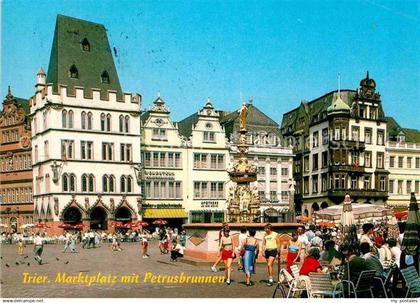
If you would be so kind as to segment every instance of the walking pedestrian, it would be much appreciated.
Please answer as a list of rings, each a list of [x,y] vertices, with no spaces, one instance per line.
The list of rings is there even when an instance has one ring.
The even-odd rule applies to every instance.
[[[267,264],[268,275],[269,277],[267,285],[272,286],[274,282],[273,279],[273,265],[280,251],[280,242],[278,236],[278,234],[272,230],[272,226],[271,224],[267,224],[264,229],[265,233],[263,243],[264,256],[265,256]]]
[[[243,271],[245,272],[246,276],[246,286],[252,286],[251,278],[251,274],[255,274],[255,267],[256,259],[258,258],[258,254],[260,249],[258,240],[255,238],[256,230],[253,229],[249,230],[249,235],[242,244],[241,251],[242,257],[241,255]]]
[[[76,244],[77,236],[74,232],[70,237],[70,251],[73,253],[77,252],[76,251]]]
[[[236,248],[238,255],[241,253],[243,246],[244,241],[246,240],[248,236],[247,233],[247,229],[244,225],[243,227],[241,227],[240,233],[238,239],[238,244]],[[238,258],[238,271],[239,271],[243,269],[242,258]]]
[[[70,239],[70,233],[68,232],[67,231],[65,235],[64,244],[63,253],[64,253],[68,250],[66,249],[70,249],[70,244],[71,240]]]
[[[233,242],[232,238],[229,234],[230,232],[229,228],[225,228],[223,231],[223,235],[220,242],[219,250],[221,257],[221,258],[224,262],[224,270],[225,274],[226,284],[229,285],[231,284],[231,266],[232,262],[235,257],[235,254],[233,248]]]
[[[41,237],[39,232],[37,232],[35,237],[34,240],[34,246],[35,260],[40,264],[38,265],[42,265],[42,259],[41,254],[42,256],[44,242],[42,237]]]
[[[148,236],[146,232],[144,230],[141,237],[142,253],[142,258],[147,258],[149,257],[148,252]]]
[[[219,230],[218,241],[218,245],[220,248],[221,241],[222,236],[223,238],[224,229],[229,227],[227,222],[223,222],[222,225],[221,229]],[[217,266],[222,259],[220,254],[219,253],[218,258],[211,268],[211,269],[213,272],[217,272]]]
[[[302,246],[302,244],[298,241],[298,237],[297,233],[292,233],[292,238],[289,242],[287,257],[287,271],[291,274],[292,274],[291,267],[299,258],[301,252]]]
[[[19,239],[18,244],[18,255],[21,256],[24,254],[24,248],[25,246],[22,239]]]

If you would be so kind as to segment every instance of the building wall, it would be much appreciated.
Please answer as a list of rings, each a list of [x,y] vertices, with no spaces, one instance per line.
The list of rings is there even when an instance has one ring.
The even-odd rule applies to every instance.
[[[21,232],[20,226],[24,224],[30,224],[34,222],[33,214],[32,193],[31,145],[30,140],[30,126],[25,118],[26,113],[24,109],[18,106],[17,100],[9,93],[4,103],[0,118],[0,195],[1,199],[0,206],[0,213],[1,223],[8,226],[5,228],[0,228],[1,231],[12,232],[16,231]]]
[[[395,142],[388,142],[386,148],[386,163],[387,167],[390,172],[389,179],[389,198],[386,204],[397,209],[405,208],[409,205],[410,199],[410,193],[413,192],[420,195],[420,143],[411,143],[403,142],[399,143]]]
[[[115,209],[122,203],[128,203],[133,217],[138,217],[138,205],[141,191],[136,181],[134,166],[140,163],[140,99],[138,95],[124,94],[124,102],[117,102],[115,93],[110,92],[107,100],[100,99],[99,92],[94,92],[92,100],[84,98],[83,88],[76,88],[76,96],[69,96],[65,88],[61,87],[61,95],[53,94],[51,85],[44,86],[42,77],[38,82],[38,90],[31,102],[32,136],[32,151],[34,180],[34,204],[36,215],[42,220],[51,220],[54,224],[54,229],[62,221],[67,206],[76,204],[82,213],[85,224],[89,226],[89,215],[95,203],[99,203],[110,221],[113,217]],[[89,141],[93,143],[93,159],[81,159],[81,141]],[[93,191],[82,192],[82,176],[85,174],[94,176],[94,186]],[[114,143],[112,160],[103,160],[102,143]],[[92,129],[82,129],[81,112],[92,113]],[[65,192],[63,178],[66,174],[75,176],[76,182],[74,190],[70,188]],[[103,178],[105,175],[115,177],[114,192],[109,192],[109,181],[107,193],[104,190]],[[121,156],[121,143],[131,144],[131,159],[122,161]],[[74,140],[73,155],[69,155],[68,144],[66,157],[63,153],[63,140]],[[109,132],[105,126],[105,131],[101,130],[101,114],[109,115],[111,123]],[[129,127],[128,132],[124,129],[120,133],[119,124],[120,114],[129,119]],[[131,179],[131,192],[128,192],[127,182],[125,191],[121,190],[121,176]],[[51,165],[58,164],[58,180],[54,181],[54,171]],[[73,126],[69,126],[69,111],[73,111]],[[67,112],[67,126],[63,125],[63,111]]]

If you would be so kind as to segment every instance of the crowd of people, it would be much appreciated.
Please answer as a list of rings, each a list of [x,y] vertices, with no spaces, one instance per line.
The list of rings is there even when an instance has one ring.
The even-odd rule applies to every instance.
[[[404,226],[400,225],[400,234],[394,237],[388,232],[388,227],[384,224],[375,225],[371,223],[363,224],[359,230],[354,224],[343,231],[336,228],[325,228],[314,225],[308,225],[304,227],[300,227],[293,233],[287,244],[287,253],[283,252],[285,246],[280,243],[279,236],[273,229],[272,224],[267,224],[260,239],[256,239],[256,230],[243,227],[236,239],[236,243],[227,223],[223,223],[222,227],[219,233],[219,256],[211,268],[214,273],[218,271],[217,267],[220,262],[224,262],[225,283],[231,285],[232,266],[237,258],[238,269],[244,272],[247,287],[253,285],[251,277],[255,272],[255,267],[259,254],[265,258],[268,279],[266,285],[271,286],[274,282],[274,263],[285,261],[286,267],[281,272],[289,277],[279,277],[283,278],[292,278],[292,266],[297,265],[300,277],[310,288],[309,273],[328,272],[335,273],[338,279],[356,282],[362,271],[375,270],[375,276],[384,281],[389,270],[393,269],[392,280],[392,286],[394,290],[401,279],[399,269],[415,264],[418,272],[418,256],[408,256],[402,253],[400,246],[403,238]],[[374,288],[380,289],[381,285],[377,283]],[[286,255],[285,260],[281,260],[281,255]],[[280,271],[281,263],[277,269]]]

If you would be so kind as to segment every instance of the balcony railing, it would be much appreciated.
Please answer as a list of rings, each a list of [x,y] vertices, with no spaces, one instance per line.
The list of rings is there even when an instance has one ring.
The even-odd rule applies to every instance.
[[[375,189],[333,189],[328,191],[328,196],[331,197],[344,197],[347,193],[353,198],[387,198],[388,196],[388,192]]]
[[[365,149],[365,143],[364,141],[360,141],[345,139],[341,140],[334,140],[334,139],[329,141],[329,148],[333,148],[331,149],[337,148],[341,148],[357,150],[361,150]]]
[[[364,173],[365,171],[365,166],[361,166],[356,164],[348,165],[350,164],[336,164],[332,163],[331,165],[330,163],[329,170],[331,172],[347,172]]]

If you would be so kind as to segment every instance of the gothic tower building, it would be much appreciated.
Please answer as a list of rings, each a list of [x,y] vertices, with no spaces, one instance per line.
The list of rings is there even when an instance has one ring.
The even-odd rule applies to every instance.
[[[41,70],[37,75],[35,96],[30,100],[30,115],[32,127],[32,145],[34,201],[34,211],[37,219],[51,222],[51,233],[62,232],[57,228],[62,222],[73,225],[83,224],[84,228],[106,230],[114,220],[123,221],[130,221],[138,218],[141,192],[137,180],[140,161],[140,95],[122,92],[120,83],[109,44],[105,27],[99,24],[59,15],[56,24],[48,71],[47,75]]]

